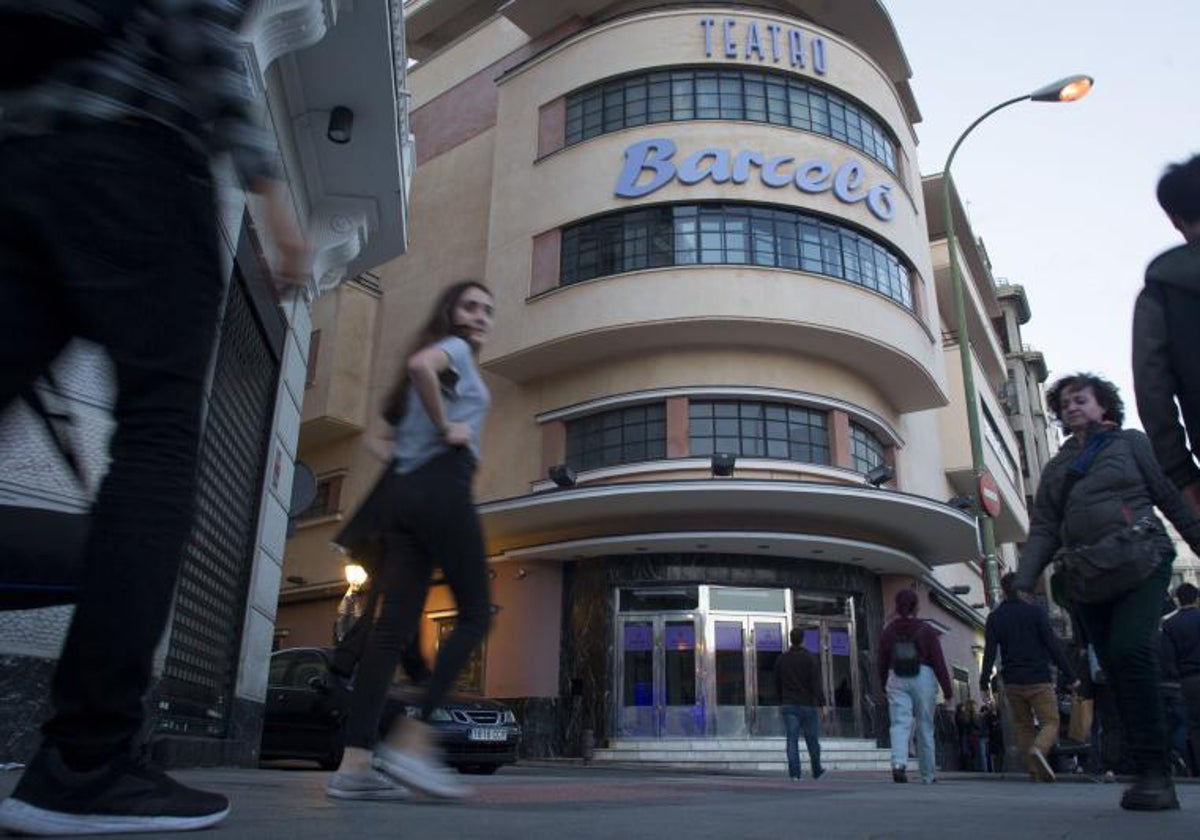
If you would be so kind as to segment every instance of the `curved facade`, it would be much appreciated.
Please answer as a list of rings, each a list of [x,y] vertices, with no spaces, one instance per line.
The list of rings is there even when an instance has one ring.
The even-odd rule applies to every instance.
[[[418,321],[440,288],[464,276],[479,276],[496,293],[498,328],[481,361],[495,398],[477,489],[494,570],[495,626],[467,688],[521,701],[537,753],[571,753],[583,728],[602,738],[757,736],[782,733],[770,667],[792,627],[805,627],[837,710],[829,735],[878,736],[871,662],[891,594],[900,585],[932,593],[923,611],[946,630],[946,654],[966,682],[976,680],[979,616],[949,594],[935,570],[976,567],[976,520],[945,501],[954,495],[939,414],[952,398],[913,124],[917,119],[903,53],[880,3],[777,2],[756,7],[517,0],[476,22],[440,23],[435,2],[409,4],[410,50],[425,59],[410,71],[416,151],[410,252],[379,270],[381,297],[369,394],[378,402]],[[319,474],[344,472],[348,500],[366,491],[373,469],[349,442],[321,439],[305,452]],[[299,531],[291,564],[300,579],[328,580],[330,522]],[[454,605],[436,586],[428,607],[431,650]],[[319,587],[284,595],[298,615]]]

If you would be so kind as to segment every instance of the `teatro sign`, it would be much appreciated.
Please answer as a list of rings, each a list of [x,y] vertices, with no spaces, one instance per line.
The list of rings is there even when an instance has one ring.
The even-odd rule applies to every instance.
[[[630,144],[624,152],[624,164],[617,181],[615,195],[620,198],[640,198],[651,194],[674,181],[690,186],[708,179],[717,184],[745,184],[755,173],[763,185],[772,189],[791,187],[809,195],[830,192],[841,202],[850,205],[863,202],[871,213],[882,221],[889,221],[895,216],[895,206],[891,195],[892,185],[887,183],[867,185],[864,164],[852,158],[836,167],[828,161],[814,158],[797,161],[793,155],[766,155],[761,152],[710,147],[700,148],[675,162],[676,144],[669,138],[654,138]]]
[[[726,59],[736,60],[779,63],[786,61],[792,68],[805,69],[809,67],[820,76],[827,72],[826,42],[823,37],[810,35],[799,28],[775,23],[762,23],[752,20],[744,24],[730,17],[719,21],[713,18],[702,18],[700,24],[704,33],[705,56],[710,58],[717,54]]]

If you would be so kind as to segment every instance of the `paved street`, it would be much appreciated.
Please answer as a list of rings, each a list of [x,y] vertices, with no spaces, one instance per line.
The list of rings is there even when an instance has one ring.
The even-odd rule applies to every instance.
[[[702,838],[778,838],[786,836],[821,838],[1016,838],[1195,838],[1200,832],[1200,784],[1180,785],[1181,812],[1144,814],[1124,812],[1117,806],[1121,785],[1072,780],[1049,786],[964,775],[947,776],[934,786],[896,785],[881,774],[833,774],[816,782],[791,783],[778,777],[713,775],[543,764],[505,768],[493,777],[472,777],[479,795],[469,803],[334,803],[322,794],[328,774],[307,769],[199,770],[179,772],[180,779],[227,793],[234,801],[233,813],[212,838],[280,838],[381,837],[501,840],[508,838],[661,838],[667,840]],[[0,779],[5,794],[15,783],[17,773],[4,773]]]

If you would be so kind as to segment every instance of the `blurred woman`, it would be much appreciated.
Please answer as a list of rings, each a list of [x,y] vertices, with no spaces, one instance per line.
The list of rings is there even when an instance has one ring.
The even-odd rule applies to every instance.
[[[477,281],[464,281],[446,289],[407,358],[402,374],[383,408],[395,436],[376,445],[377,455],[395,459],[396,474],[387,489],[382,568],[376,571],[383,601],[357,672],[348,718],[344,759],[326,791],[337,799],[405,799],[407,786],[436,797],[457,798],[470,792],[442,763],[427,722],[490,627],[490,602],[485,550],[471,489],[491,397],[478,371],[477,356],[490,334],[493,322],[493,296]],[[388,688],[408,642],[417,634],[434,567],[439,567],[456,600],[457,618],[453,632],[441,647],[417,717],[400,717],[381,741],[378,736]]]
[[[1141,582],[1102,601],[1074,605],[1112,689],[1137,775],[1135,783],[1124,792],[1121,807],[1134,810],[1162,810],[1180,807],[1168,771],[1168,749],[1161,693],[1157,638],[1161,609],[1171,572],[1174,546],[1154,513],[1155,505],[1169,518],[1194,551],[1200,551],[1200,522],[1158,466],[1147,438],[1141,431],[1120,429],[1125,415],[1121,398],[1114,384],[1092,374],[1079,373],[1057,380],[1047,393],[1048,408],[1071,435],[1043,470],[1034,505],[1029,538],[1021,557],[1016,586],[1031,591],[1042,571],[1060,549],[1093,545],[1136,522],[1146,522],[1155,534],[1153,544],[1161,560]]]

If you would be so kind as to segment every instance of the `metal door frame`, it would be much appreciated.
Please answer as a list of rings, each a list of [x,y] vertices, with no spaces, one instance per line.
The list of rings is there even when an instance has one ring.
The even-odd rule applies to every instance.
[[[712,712],[709,716],[708,735],[716,737],[754,737],[760,735],[759,700],[757,673],[756,623],[776,623],[780,624],[782,652],[786,651],[788,634],[791,626],[790,617],[787,613],[708,611],[705,615],[704,631],[708,642],[705,660],[706,681],[705,692],[712,701]],[[717,732],[719,715],[717,703],[716,668],[716,625],[718,621],[735,623],[740,622],[742,626],[742,642],[743,684],[745,688],[745,697],[743,706],[745,724],[742,732]],[[781,727],[779,732],[766,734],[782,734]]]
[[[829,638],[830,628],[847,629],[850,660],[850,687],[852,698],[852,710],[854,733],[844,737],[859,737],[863,730],[856,625],[852,611],[849,615],[809,615],[800,613],[793,615],[791,627],[806,627],[817,626],[820,631],[820,643],[821,652],[819,658],[823,689],[828,706],[834,708],[834,692],[832,659],[833,655]]]
[[[619,613],[615,620],[614,659],[614,731],[618,737],[645,737],[658,738],[667,737],[666,672],[665,630],[668,622],[691,621],[694,629],[694,683],[696,699],[692,709],[704,722],[703,711],[706,706],[705,677],[704,668],[707,658],[702,612],[698,610],[676,612]],[[630,624],[651,624],[653,640],[652,644],[651,733],[628,732],[625,728],[623,709],[630,708],[624,704],[625,677],[624,627]],[[706,724],[702,723],[695,736],[705,735]]]

